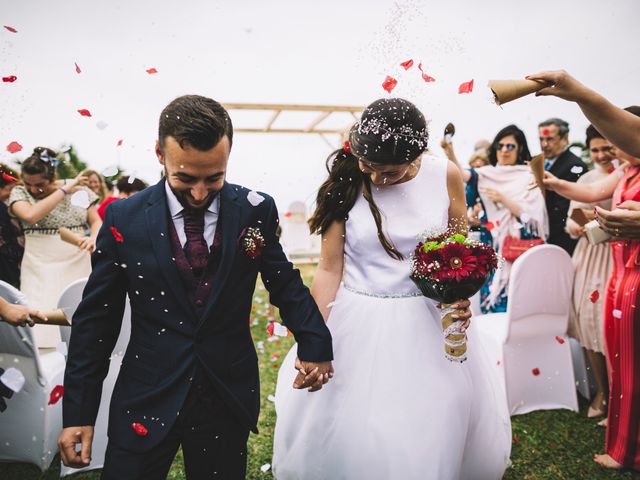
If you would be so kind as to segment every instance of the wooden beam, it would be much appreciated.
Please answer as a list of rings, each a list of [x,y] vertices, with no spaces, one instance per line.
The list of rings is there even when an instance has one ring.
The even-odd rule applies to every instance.
[[[266,132],[270,131],[273,124],[280,114],[281,112],[281,110],[276,110],[271,117],[264,130]]]
[[[234,103],[226,103],[222,105],[229,110],[270,110],[293,111],[309,111],[332,112],[344,112],[359,113],[363,111],[365,107],[355,106],[339,106],[317,105],[298,105],[276,104],[256,104]]]
[[[343,130],[337,129],[327,129],[315,130],[309,131],[305,129],[284,129],[286,128],[278,129],[279,128],[266,130],[263,128],[234,128],[234,133],[238,132],[243,133],[291,133],[314,134],[335,134],[339,135],[342,134]]]
[[[309,132],[313,131],[315,127],[333,113],[334,112],[323,112],[308,126],[306,130]]]

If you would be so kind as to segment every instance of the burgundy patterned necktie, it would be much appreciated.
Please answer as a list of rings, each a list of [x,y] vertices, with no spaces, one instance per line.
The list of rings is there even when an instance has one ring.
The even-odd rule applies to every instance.
[[[206,242],[204,238],[204,223],[205,209],[201,210],[183,209],[184,231],[186,235],[186,242],[183,248],[186,257],[193,270],[194,275],[198,277],[203,273],[207,265],[209,254],[209,250]]]

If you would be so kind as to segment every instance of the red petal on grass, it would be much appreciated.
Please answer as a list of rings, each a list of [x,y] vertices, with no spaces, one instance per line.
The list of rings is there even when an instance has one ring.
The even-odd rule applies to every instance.
[[[400,66],[401,66],[406,70],[407,70],[412,67],[414,63],[413,59],[411,59],[401,63]]]
[[[512,443],[514,445],[519,445],[519,440],[517,436],[517,434],[513,434]]]
[[[6,83],[12,83],[16,81],[17,80],[17,76],[13,75],[5,77],[2,77],[2,81]]]
[[[81,70],[77,63],[74,62],[75,68],[76,73],[79,74],[81,73]]]
[[[124,240],[122,234],[118,231],[116,227],[113,226],[109,228],[112,233],[116,242],[121,243],[123,243]]]
[[[16,153],[22,150],[23,148],[21,144],[20,144],[16,141],[12,141],[11,143],[7,145],[6,150],[11,153]]]
[[[49,405],[53,405],[57,403],[62,397],[64,393],[64,387],[61,385],[56,385],[50,393],[49,401],[48,403]]]
[[[422,67],[422,66],[421,62],[418,67],[421,73],[423,80],[428,83],[430,82],[434,82],[436,81],[435,78],[432,77],[425,73]]]
[[[398,82],[396,79],[390,76],[387,76],[384,81],[382,85],[383,89],[387,91],[389,93],[393,92],[392,91],[396,86]]]
[[[137,423],[133,422],[135,423],[132,423],[132,427],[136,434],[139,436],[143,437],[148,435],[148,430],[143,424]]]
[[[461,83],[458,89],[458,93],[460,94],[465,93],[470,93],[474,90],[473,89],[474,80],[473,79],[468,82]]]
[[[90,117],[92,116],[89,110],[85,109],[81,109],[77,110],[79,114],[83,116]]]
[[[562,337],[558,336],[554,337],[559,344],[564,344],[565,342],[565,341]]]
[[[155,68],[150,68],[145,71],[149,74],[154,74],[158,73],[157,69]]]
[[[595,303],[599,300],[600,296],[600,295],[598,290],[594,290],[590,295],[590,299],[591,303]]]
[[[538,368],[533,368],[532,370],[532,374],[535,376],[539,376],[540,374],[540,369]]]
[[[14,28],[10,26],[6,26],[5,24],[4,28],[9,31],[13,33],[17,33],[17,30]]]

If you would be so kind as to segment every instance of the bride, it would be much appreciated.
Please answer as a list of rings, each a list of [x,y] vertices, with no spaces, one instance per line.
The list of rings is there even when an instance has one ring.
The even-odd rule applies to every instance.
[[[440,233],[448,229],[466,233],[466,207],[462,180],[456,167],[442,159],[426,155],[428,135],[425,117],[411,102],[397,98],[379,100],[368,106],[343,147],[329,156],[330,174],[318,193],[316,210],[309,223],[313,231],[323,234],[321,258],[310,289],[333,335],[335,378],[317,394],[290,388],[296,373],[296,345],[292,348],[280,369],[276,393],[277,424],[275,430],[273,472],[278,480],[302,479],[353,480],[397,479],[408,480],[501,479],[509,460],[511,441],[510,423],[504,395],[495,376],[495,366],[488,364],[470,327],[468,342],[468,362],[452,363],[445,358],[439,312],[435,302],[422,296],[409,277],[410,256],[423,232]],[[463,322],[470,317],[466,298],[458,301],[457,317]]]

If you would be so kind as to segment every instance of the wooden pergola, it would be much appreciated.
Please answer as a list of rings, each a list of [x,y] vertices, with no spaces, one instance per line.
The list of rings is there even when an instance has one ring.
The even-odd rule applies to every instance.
[[[332,134],[343,135],[350,127],[353,122],[338,128],[321,127],[321,124],[331,116],[338,113],[347,113],[351,115],[354,121],[358,121],[360,112],[361,114],[365,107],[355,106],[300,105],[270,104],[229,103],[222,105],[228,110],[261,111],[268,111],[272,112],[265,126],[261,128],[246,128],[234,126],[234,132],[255,133],[282,133],[305,134]],[[317,116],[309,123],[301,127],[289,128],[281,128],[276,125],[274,125],[283,112],[316,112]]]

